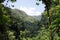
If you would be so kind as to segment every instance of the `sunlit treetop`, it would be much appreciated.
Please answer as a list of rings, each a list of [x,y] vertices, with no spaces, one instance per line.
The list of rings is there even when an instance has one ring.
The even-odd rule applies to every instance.
[[[14,2],[17,0],[7,0],[7,3],[9,1]],[[0,3],[4,2],[6,0],[0,0]]]
[[[42,1],[42,3],[46,5],[46,6],[50,8],[51,6],[55,6],[59,4],[59,0],[36,0],[36,4],[39,5],[39,2]]]
[[[45,4],[45,5],[48,4],[50,5],[51,4],[51,0],[37,0],[38,2],[37,3],[39,4],[39,1],[43,1],[41,2]]]

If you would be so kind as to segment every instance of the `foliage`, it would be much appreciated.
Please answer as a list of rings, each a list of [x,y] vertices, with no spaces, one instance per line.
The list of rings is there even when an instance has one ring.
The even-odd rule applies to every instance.
[[[25,14],[26,13],[20,10],[17,10],[17,9],[12,9],[4,6],[3,4],[1,4],[2,2],[4,2],[5,0],[0,0],[0,40],[60,40],[60,0],[41,0],[46,5],[46,8],[48,6],[49,8],[50,21],[51,21],[51,24],[49,26],[47,25],[47,22],[48,22],[47,11],[45,10],[45,12],[42,14],[42,16],[39,16],[39,17],[32,17]],[[8,1],[15,2],[16,0],[8,0]],[[39,3],[38,3],[40,0],[37,0],[37,5],[39,5]],[[43,17],[41,19],[39,19],[40,17]],[[36,18],[38,18],[38,20]],[[47,26],[49,27],[47,28]],[[8,2],[7,2],[8,3]],[[40,21],[39,20],[40,20]]]

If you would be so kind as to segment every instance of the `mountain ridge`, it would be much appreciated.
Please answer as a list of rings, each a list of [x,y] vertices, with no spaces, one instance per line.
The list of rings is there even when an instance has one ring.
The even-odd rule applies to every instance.
[[[30,20],[33,21],[31,20],[40,21],[41,19],[41,15],[37,16],[31,16],[27,15],[24,11],[16,9],[12,9],[11,11],[12,13],[11,14],[16,16],[17,15],[21,18],[23,18],[28,21],[29,20]],[[27,20],[27,18],[28,18],[28,19]]]

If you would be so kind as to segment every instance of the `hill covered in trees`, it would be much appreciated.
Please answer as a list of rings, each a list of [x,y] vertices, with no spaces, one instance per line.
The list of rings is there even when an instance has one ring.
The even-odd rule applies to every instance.
[[[5,1],[6,0],[0,0],[0,36],[0,40],[60,40],[60,0],[55,1],[57,0],[40,0],[46,5],[45,10],[43,14],[39,16],[32,16],[34,17],[30,16],[29,16],[23,11],[15,9],[13,9],[6,7],[2,4],[1,3]],[[17,0],[11,0],[10,1],[14,2]],[[39,0],[38,0],[36,1],[41,1]],[[39,4],[38,2],[37,4]],[[9,1],[10,0],[8,0],[8,1]]]
[[[4,22],[4,23],[6,26],[3,26],[3,29],[0,30],[1,31],[3,32],[3,34],[1,34],[1,37],[3,37],[2,39],[4,40],[5,39],[5,37],[8,38],[7,35],[9,36],[9,40],[13,40],[13,39],[15,40],[14,38],[18,38],[16,37],[17,35],[16,33],[20,32],[19,34],[19,37],[21,32],[20,31],[24,31],[26,33],[22,34],[23,37],[34,37],[34,36],[37,36],[39,29],[40,29],[39,23],[37,23],[41,21],[41,15],[40,16],[29,16],[25,12],[17,9],[9,9],[9,8],[5,8],[9,10],[7,13],[4,14],[5,16],[7,16],[7,20],[9,21],[6,23]],[[12,32],[12,35],[11,36],[14,36],[14,38],[10,39],[10,33]],[[6,18],[4,19],[4,18],[2,20],[5,20]],[[5,32],[3,32],[4,30],[6,30]],[[5,35],[5,32],[6,32],[6,35]],[[2,23],[1,25],[3,25]],[[4,38],[3,36],[5,36]],[[6,29],[6,28],[8,28]],[[9,33],[7,34],[7,33]],[[6,40],[8,40],[6,39]],[[3,22],[3,21],[2,21]],[[2,26],[1,26],[2,27]],[[5,29],[4,29],[5,28]],[[3,31],[2,31],[3,30]],[[14,34],[13,34],[14,33]],[[4,34],[4,35],[3,34]],[[2,36],[3,35],[3,36]],[[15,35],[16,35],[16,36]]]

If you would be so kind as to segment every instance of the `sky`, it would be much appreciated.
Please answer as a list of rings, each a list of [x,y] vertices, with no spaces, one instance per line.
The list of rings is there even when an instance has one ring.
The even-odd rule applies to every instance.
[[[17,1],[13,3],[9,2],[8,5],[10,8],[9,4],[10,6],[11,4],[15,6],[14,7],[13,9],[18,9],[23,11],[26,12],[27,15],[32,16],[38,16],[42,14],[40,13],[43,13],[45,9],[44,7],[45,7],[44,3],[43,5],[41,0],[39,3],[39,5],[36,5],[36,0],[17,0]],[[6,1],[3,3],[6,4]],[[12,8],[12,7],[11,6],[11,8]]]

